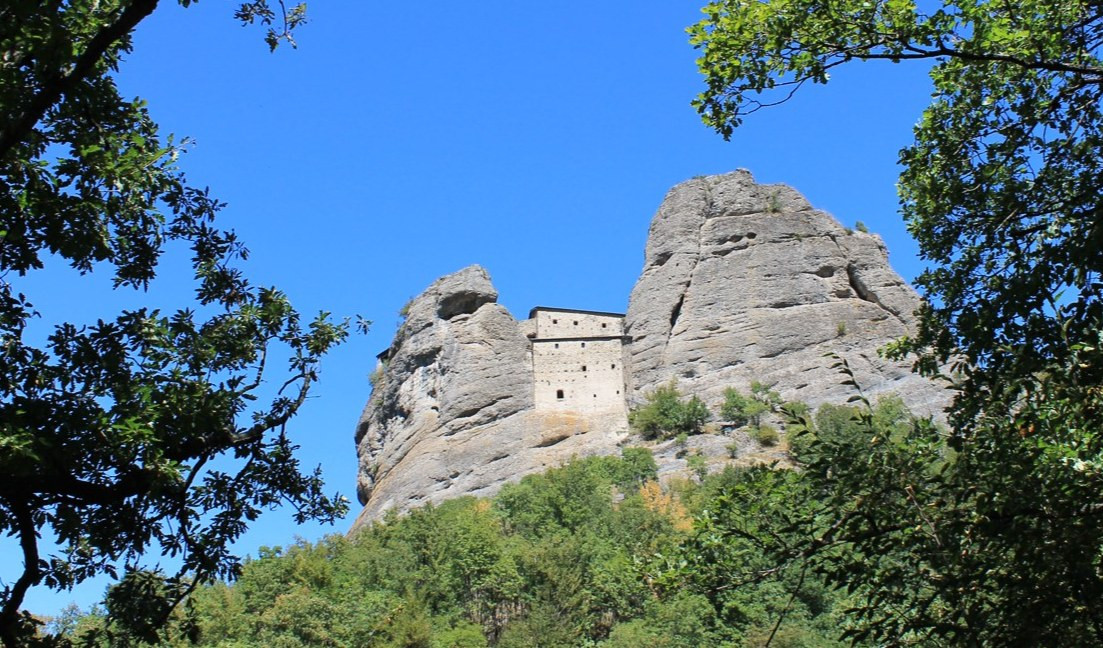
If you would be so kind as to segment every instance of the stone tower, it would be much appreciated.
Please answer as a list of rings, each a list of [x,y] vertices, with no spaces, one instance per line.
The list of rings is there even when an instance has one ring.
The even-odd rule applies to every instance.
[[[623,331],[623,314],[593,311],[536,307],[530,311],[532,355],[534,402],[537,411],[571,411],[585,413],[625,411],[625,337]]]

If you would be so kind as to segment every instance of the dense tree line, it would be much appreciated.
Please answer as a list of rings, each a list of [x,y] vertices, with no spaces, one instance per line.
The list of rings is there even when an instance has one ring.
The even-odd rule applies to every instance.
[[[916,122],[913,141],[901,150],[900,209],[929,266],[916,281],[926,300],[917,334],[894,345],[895,354],[915,353],[917,371],[947,379],[956,391],[947,434],[921,425],[885,436],[870,422],[864,460],[835,463],[830,445],[803,473],[809,508],[786,528],[800,531],[804,540],[788,545],[763,535],[778,561],[800,565],[864,596],[858,634],[889,643],[926,641],[954,645],[1102,645],[1103,632],[1103,278],[1103,5],[1077,0],[950,0],[936,4],[904,0],[719,0],[706,5],[704,18],[690,30],[707,86],[695,103],[706,123],[728,138],[751,112],[794,98],[801,86],[827,83],[837,67],[871,61],[928,61],[933,99]]]
[[[628,448],[621,457],[578,458],[567,465],[507,486],[493,499],[460,498],[384,520],[349,537],[333,536],[316,543],[298,542],[286,548],[265,549],[245,565],[237,582],[199,588],[177,612],[159,646],[199,645],[244,648],[252,646],[523,647],[536,646],[677,647],[766,645],[781,646],[838,646],[848,596],[815,576],[787,568],[762,577],[773,557],[738,534],[725,534],[717,547],[717,528],[760,523],[761,505],[745,510],[732,506],[732,492],[762,489],[773,498],[783,497],[777,485],[791,486],[791,471],[732,467],[701,480],[681,479],[660,487],[649,450]],[[122,625],[107,620],[112,598],[93,614],[54,621],[69,639],[84,645],[142,644]],[[838,407],[822,415],[846,428],[854,411]]]

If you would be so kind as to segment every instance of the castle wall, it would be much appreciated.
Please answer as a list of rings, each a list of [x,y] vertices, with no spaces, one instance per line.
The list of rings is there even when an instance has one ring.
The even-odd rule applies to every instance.
[[[581,338],[583,339],[568,339],[533,340],[534,405],[537,411],[573,411],[589,413],[624,410],[625,406],[624,385],[624,353],[622,339]]]
[[[531,318],[536,321],[536,339],[556,338],[587,337],[620,336],[624,334],[623,315],[611,313],[600,313],[538,307],[532,310]]]

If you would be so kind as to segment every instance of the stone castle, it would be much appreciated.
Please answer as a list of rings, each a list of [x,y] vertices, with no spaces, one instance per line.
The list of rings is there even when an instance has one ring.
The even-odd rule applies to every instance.
[[[626,412],[625,388],[626,337],[623,328],[624,314],[542,307],[530,310],[529,319],[521,324],[531,342],[534,407],[539,411],[570,411],[590,413]]]
[[[845,358],[868,396],[895,391],[919,414],[938,414],[948,401],[946,390],[911,373],[909,364],[882,359],[876,349],[912,330],[919,297],[888,265],[886,247],[877,235],[849,230],[785,185],[759,185],[745,170],[729,174],[694,179],[672,188],[652,220],[641,273],[624,314],[536,307],[520,322],[499,304],[487,271],[475,265],[439,279],[414,300],[384,359],[385,371],[376,383],[355,434],[359,459],[358,496],[364,507],[353,528],[385,514],[461,495],[489,495],[508,482],[579,456],[616,453],[626,444],[641,444],[628,430],[626,412],[654,388],[674,381],[683,393],[697,395],[715,408],[729,385],[745,390],[752,381],[762,381],[787,399],[810,403],[845,402],[853,393],[823,356],[830,351]],[[748,438],[701,434],[689,442],[716,467],[729,460],[734,446],[740,455],[760,451]],[[653,448],[661,473],[684,469],[685,460],[661,443]]]

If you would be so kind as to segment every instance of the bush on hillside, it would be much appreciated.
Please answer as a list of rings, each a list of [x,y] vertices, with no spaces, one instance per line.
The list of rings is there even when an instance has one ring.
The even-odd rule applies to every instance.
[[[703,425],[712,417],[703,401],[695,396],[685,401],[673,382],[661,387],[646,396],[647,403],[629,412],[629,424],[646,439],[670,438],[682,434],[691,435],[700,433]]]

